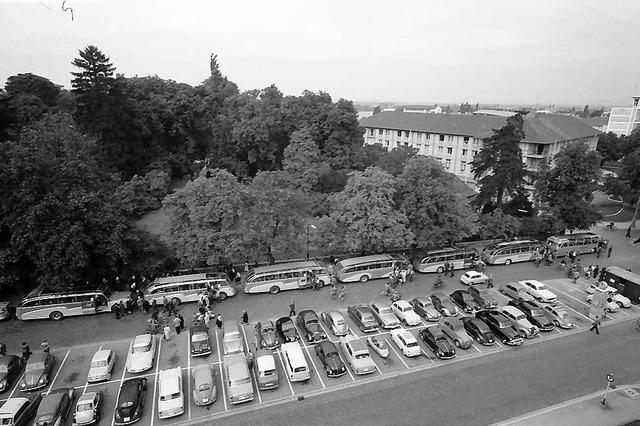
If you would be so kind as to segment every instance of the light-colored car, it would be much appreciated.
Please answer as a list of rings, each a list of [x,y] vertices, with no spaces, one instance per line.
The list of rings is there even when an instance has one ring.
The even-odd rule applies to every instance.
[[[444,317],[439,321],[439,325],[443,333],[451,339],[456,347],[463,349],[466,349],[472,346],[473,342],[473,338],[465,331],[464,326],[461,320],[455,317]]]
[[[427,320],[427,321],[434,322],[438,321],[441,317],[440,313],[434,306],[430,298],[424,297],[416,297],[410,301],[416,313]]]
[[[468,271],[461,275],[460,280],[464,285],[486,284],[488,281],[488,276],[483,273],[475,271]]]
[[[184,413],[184,395],[182,389],[182,375],[180,366],[174,368],[160,371],[158,382],[159,393],[158,398],[158,418],[163,419],[175,417]]]
[[[552,303],[556,302],[557,298],[555,294],[548,290],[546,286],[542,283],[536,280],[524,280],[519,282],[532,297],[541,302],[548,303]]]
[[[569,329],[575,327],[568,313],[565,309],[558,305],[543,305],[543,311],[548,318],[554,323],[554,326],[559,327],[565,329]]]
[[[631,308],[631,300],[623,295],[619,294],[617,289],[608,285],[605,290],[608,292],[610,297],[612,298],[613,302],[617,303],[621,308]],[[597,284],[593,284],[585,290],[591,295],[596,292]],[[589,304],[591,302],[588,300]]]
[[[349,334],[350,330],[344,317],[339,311],[332,310],[321,313],[321,318],[335,336],[343,336]]]
[[[0,320],[4,320],[9,318],[10,314],[10,307],[12,306],[12,302],[0,302]]]
[[[259,390],[276,389],[279,385],[279,378],[274,356],[272,351],[266,350],[258,350],[255,354],[255,358],[253,362],[253,367],[257,383]]]
[[[224,355],[229,355],[239,353],[244,353],[243,339],[238,325],[235,321],[228,320],[223,322],[223,343]]]
[[[192,382],[194,405],[203,406],[209,405],[216,401],[217,397],[217,390],[213,376],[213,369],[211,363],[205,363],[203,364],[199,364],[193,367],[191,380]]]
[[[359,375],[370,374],[375,372],[377,368],[369,352],[365,342],[361,339],[352,335],[348,335],[339,338],[339,345],[344,359],[354,373],[354,374]]]
[[[391,329],[399,327],[400,323],[398,319],[390,306],[384,303],[378,302],[374,302],[370,304],[370,308],[374,316],[380,325],[384,329]]]
[[[518,332],[523,338],[531,338],[539,334],[540,330],[529,321],[526,316],[522,311],[517,308],[513,306],[505,306],[500,309],[502,314],[510,320],[511,324]]]
[[[412,326],[419,325],[421,322],[420,316],[415,312],[411,304],[404,300],[399,300],[392,303],[391,306],[393,313],[397,316],[399,320],[403,322],[408,326]]]
[[[526,290],[524,286],[518,282],[508,283],[503,285],[499,287],[499,292],[515,300],[520,299],[531,301],[535,298],[529,294]]]
[[[88,425],[100,421],[100,413],[102,401],[102,392],[87,392],[78,398],[73,415],[73,425],[75,426]]]
[[[143,334],[135,337],[131,342],[126,362],[126,371],[130,373],[138,373],[146,371],[152,368],[156,349],[156,343],[154,337],[150,334]]]
[[[13,426],[26,425],[30,425],[29,420],[33,417],[42,398],[42,394],[38,393],[31,399],[24,397],[13,397],[6,400],[0,407],[0,425],[9,425]]]
[[[99,350],[94,355],[91,362],[87,380],[90,383],[102,381],[111,379],[111,373],[116,361],[116,354],[111,350]]]
[[[405,356],[410,357],[421,356],[421,350],[415,337],[408,331],[403,329],[397,330],[392,330],[390,334],[393,341]]]
[[[606,312],[610,312],[611,313],[616,312],[620,310],[620,305],[612,298],[610,296],[605,305],[605,308]],[[593,294],[588,294],[586,297],[586,302],[590,304],[593,302],[594,296]]]
[[[254,399],[254,391],[246,358],[244,353],[237,353],[224,356],[224,371],[225,375],[224,379],[227,392],[231,404],[237,404],[247,402]]]

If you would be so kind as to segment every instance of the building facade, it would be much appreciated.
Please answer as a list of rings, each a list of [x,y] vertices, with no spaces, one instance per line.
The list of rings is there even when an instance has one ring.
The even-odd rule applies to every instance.
[[[633,103],[631,107],[612,107],[607,126],[607,131],[612,132],[620,136],[627,136],[633,132],[636,129],[640,127],[640,111],[639,106],[640,96],[635,96],[633,99]]]
[[[364,131],[364,143],[370,145],[377,144],[389,150],[402,146],[409,146],[418,150],[418,155],[430,156],[440,162],[445,170],[457,176],[468,185],[475,188],[475,181],[470,164],[483,145],[483,141],[493,135],[493,130],[503,127],[506,123],[506,117],[478,115],[405,113],[395,111],[376,114],[359,122]],[[520,144],[525,165],[532,170],[537,170],[541,162],[551,159],[565,144],[580,142],[586,143],[591,151],[596,149],[599,132],[584,122],[572,116],[557,114],[542,114],[530,113],[524,117],[524,127],[525,137]]]

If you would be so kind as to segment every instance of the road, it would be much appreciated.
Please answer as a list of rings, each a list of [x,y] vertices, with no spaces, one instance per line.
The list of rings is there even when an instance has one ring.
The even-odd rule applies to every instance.
[[[603,388],[607,371],[613,371],[618,383],[632,383],[640,380],[637,355],[640,350],[640,333],[632,329],[631,323],[627,321],[603,328],[599,336],[586,331],[560,339],[500,352],[490,357],[477,358],[456,364],[445,364],[441,367],[303,400],[227,417],[223,420],[225,425],[326,425],[333,424],[402,425],[431,424],[461,425],[481,425],[493,423]]]

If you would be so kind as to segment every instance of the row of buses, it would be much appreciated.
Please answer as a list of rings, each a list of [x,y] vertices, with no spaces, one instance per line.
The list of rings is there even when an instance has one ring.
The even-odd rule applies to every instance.
[[[249,294],[260,293],[276,294],[284,290],[309,288],[317,284],[323,286],[331,283],[331,273],[340,283],[365,282],[374,279],[387,278],[397,269],[407,269],[408,260],[399,255],[381,254],[345,259],[328,268],[318,261],[305,261],[271,265],[255,268],[243,278],[244,292]],[[600,236],[590,233],[576,233],[569,235],[549,237],[545,243],[535,240],[522,240],[490,244],[479,253],[475,248],[449,247],[430,251],[413,261],[414,270],[423,273],[443,273],[445,263],[453,264],[455,269],[469,269],[480,259],[488,264],[501,264],[508,265],[515,262],[524,262],[533,260],[545,245],[558,257],[566,256],[572,249],[579,254],[595,252],[602,241]],[[17,308],[17,316],[21,319],[48,319],[58,320],[70,316],[109,312],[114,304],[127,297],[126,293],[108,295],[102,290],[84,290],[77,292],[56,293],[48,292],[39,286],[20,302]],[[152,282],[143,290],[147,300],[162,304],[165,298],[176,304],[197,301],[201,292],[211,287],[216,287],[220,300],[233,295],[237,292],[225,273],[195,274],[160,278]]]

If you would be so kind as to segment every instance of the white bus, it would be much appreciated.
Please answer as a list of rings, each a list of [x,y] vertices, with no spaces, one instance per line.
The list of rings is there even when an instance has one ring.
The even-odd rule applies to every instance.
[[[508,265],[514,262],[524,262],[533,260],[536,253],[538,252],[542,245],[542,241],[532,240],[518,240],[516,241],[506,242],[490,244],[483,249],[481,255],[481,259],[488,264],[501,264]]]
[[[317,261],[304,261],[300,262],[295,262],[271,265],[254,268],[244,280],[244,293],[268,293],[276,294],[283,290],[291,290],[312,287],[314,277],[318,279],[320,285],[323,286],[330,283],[330,277],[326,268]]]
[[[572,250],[576,251],[577,254],[583,254],[594,253],[597,249],[598,245],[603,239],[599,235],[589,232],[583,232],[566,235],[554,236],[549,237],[546,241],[546,245],[551,249],[555,256],[566,256]]]
[[[399,255],[381,254],[344,259],[336,264],[334,270],[338,281],[345,282],[366,282],[371,279],[387,278],[391,276],[395,268],[405,269],[408,265],[407,260],[403,257]]]
[[[165,297],[176,305],[185,302],[195,302],[199,300],[199,294],[211,287],[215,288],[217,292],[219,300],[223,300],[228,297],[235,295],[236,291],[229,283],[226,273],[201,273],[159,278],[150,283],[144,290],[145,297],[151,304],[154,299],[157,304],[162,304]]]
[[[459,247],[447,247],[426,252],[421,258],[414,260],[413,265],[415,270],[422,273],[428,273],[432,272],[443,273],[445,263],[452,263],[455,269],[467,269],[471,267],[475,259],[479,258],[479,254],[477,250],[473,248]]]

